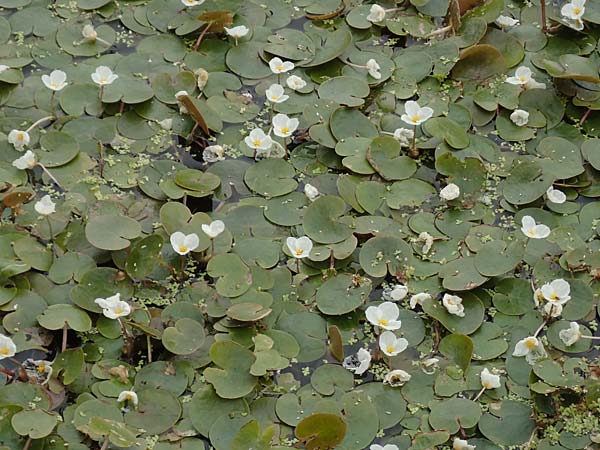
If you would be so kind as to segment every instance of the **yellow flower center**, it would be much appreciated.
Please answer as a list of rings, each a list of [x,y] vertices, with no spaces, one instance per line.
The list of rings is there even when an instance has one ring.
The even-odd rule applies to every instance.
[[[284,66],[283,65],[280,65],[276,66],[276,68],[278,71],[282,71],[284,70]]]
[[[527,339],[525,343],[527,348],[530,349],[532,349],[536,347],[536,341],[533,339]]]
[[[575,14],[580,14],[581,12],[581,8],[577,7],[575,7],[573,11],[574,11]]]
[[[550,299],[551,301],[555,301],[559,300],[559,297],[554,293],[550,295]]]
[[[487,389],[491,389],[492,387],[491,383],[488,381],[484,381],[486,382],[482,382],[482,386]]]
[[[185,245],[181,245],[179,248],[180,252],[184,253],[188,251],[188,249]]]
[[[378,321],[379,325],[384,326],[386,326],[390,323],[385,319],[381,319]]]
[[[107,83],[108,83],[108,78],[104,77],[100,77],[100,83],[104,84]]]
[[[123,313],[123,309],[119,307],[115,308],[114,312],[115,314],[119,314]]]
[[[388,346],[386,349],[387,353],[394,353],[395,349],[393,346]]]
[[[419,115],[417,115],[413,117],[412,116],[411,121],[414,123],[416,123],[421,119]]]
[[[257,139],[256,138],[253,142],[253,145],[258,147],[259,146],[261,145],[261,140]]]
[[[37,366],[37,371],[39,374],[43,374],[46,373],[46,368],[45,364],[41,364]]]
[[[5,355],[3,356],[7,356],[10,352],[8,348],[9,347],[2,347],[0,350],[0,354]]]
[[[526,82],[526,77],[524,76],[520,76],[518,77],[519,81],[524,82]]]
[[[303,254],[304,250],[300,248],[296,248],[298,249],[295,249],[295,254],[299,256]]]
[[[24,140],[24,133],[20,132],[17,135],[17,139],[20,140]]]
[[[289,132],[289,128],[287,127],[283,127],[281,130],[282,133],[287,134]]]
[[[528,233],[531,235],[536,235],[536,231],[535,228],[530,228],[529,230],[528,228]]]

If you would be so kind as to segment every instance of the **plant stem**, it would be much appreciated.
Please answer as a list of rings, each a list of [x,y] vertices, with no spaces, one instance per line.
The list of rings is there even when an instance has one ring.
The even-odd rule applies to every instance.
[[[417,158],[419,155],[416,144],[417,126],[415,124],[413,132],[413,136],[411,145],[410,156],[413,158]]]
[[[50,102],[50,106],[52,114],[55,114],[55,91],[52,91]]]
[[[211,259],[214,255],[215,251],[214,239],[211,238]]]
[[[32,438],[30,437],[29,436],[23,448],[23,450],[28,450],[30,447],[32,442]]]
[[[36,164],[42,168],[42,169],[48,176],[60,189],[64,189],[60,183],[58,181],[49,171],[43,164],[40,163]]]
[[[199,36],[193,48],[194,51],[197,51],[202,41],[202,40],[210,28],[212,24],[210,21]]]
[[[548,323],[548,319],[546,319],[538,328],[535,332],[533,336],[534,337],[536,338],[546,325]],[[550,315],[551,313],[553,311],[550,311]]]
[[[100,449],[101,450],[105,450],[107,449],[109,444],[109,440],[108,436],[107,436],[104,441]]]
[[[100,176],[103,177],[104,161],[104,154],[103,145],[99,140],[98,142],[99,160],[99,164]]]
[[[474,402],[478,400],[482,395],[485,391],[486,389],[484,386],[473,399],[472,401],[474,401]]]
[[[47,116],[40,119],[33,123],[30,127],[25,130],[27,133],[31,131],[31,130],[47,120],[51,120],[55,118],[54,116]]]
[[[181,279],[183,279],[185,274],[186,262],[186,256],[184,255],[181,256],[180,275]]]
[[[68,332],[68,327],[67,322],[64,322],[63,328],[62,331],[62,339],[61,352],[65,352],[67,348]]]
[[[99,112],[100,116],[102,115],[103,107],[102,96],[103,98],[104,85],[100,85],[99,94]]]
[[[147,343],[147,353],[148,363],[151,363],[152,361],[152,348],[151,339],[149,335],[146,335]]]
[[[47,222],[49,230],[49,240],[52,241],[53,237],[53,231],[51,223],[49,216],[49,215],[44,216],[46,217]],[[53,252],[54,254],[54,249]]]
[[[300,262],[299,258],[296,258],[296,267],[297,273],[300,273]]]
[[[3,373],[11,378],[15,376],[15,374],[14,372],[9,370],[2,367],[0,367],[0,373]]]
[[[580,125],[584,125],[583,124],[586,120],[592,111],[592,109],[588,108],[587,110],[582,116],[579,123]]]
[[[541,6],[542,26],[542,32],[545,33],[547,32],[546,10],[546,0],[541,0]]]

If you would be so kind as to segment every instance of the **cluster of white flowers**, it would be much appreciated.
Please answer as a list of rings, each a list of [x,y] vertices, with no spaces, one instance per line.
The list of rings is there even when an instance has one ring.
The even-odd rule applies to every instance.
[[[586,0],[571,0],[571,1],[563,5],[561,9],[561,14],[568,26],[578,31],[583,30],[584,26],[583,19],[582,19],[585,12],[585,8]]]
[[[543,308],[544,313],[550,317],[558,317],[561,315],[563,307],[571,298],[570,293],[570,284],[563,279],[557,279],[543,285],[534,291],[534,301],[537,307],[544,301]]]

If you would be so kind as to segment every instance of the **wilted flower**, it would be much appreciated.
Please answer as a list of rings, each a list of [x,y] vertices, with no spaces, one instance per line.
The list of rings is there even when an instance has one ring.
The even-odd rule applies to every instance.
[[[430,233],[424,231],[419,234],[418,239],[419,241],[424,242],[424,244],[422,248],[422,253],[426,255],[430,251],[432,246],[434,242],[434,240],[433,236],[429,234]]]
[[[421,124],[433,116],[433,109],[429,107],[420,107],[417,102],[412,100],[405,103],[405,114],[402,115],[401,118],[407,124],[416,126]]]
[[[312,249],[313,245],[312,241],[307,236],[303,236],[298,238],[290,237],[287,238],[286,241],[287,246],[293,257],[299,259],[309,257],[310,253]]]
[[[270,102],[275,103],[282,103],[289,99],[289,96],[285,94],[284,87],[280,85],[275,83],[270,86],[265,92],[266,97]]]
[[[369,59],[366,63],[365,67],[367,68],[369,75],[375,79],[379,80],[382,76],[380,72],[380,66],[375,59]]]
[[[92,80],[97,84],[101,86],[109,85],[113,83],[118,77],[118,75],[114,74],[110,68],[106,66],[100,66],[96,68],[96,70],[91,76]]]
[[[51,199],[50,195],[45,195],[38,201],[34,205],[35,211],[42,215],[46,216],[55,213],[55,204]]]
[[[273,144],[272,138],[264,133],[261,128],[254,128],[244,139],[244,141],[248,147],[258,150],[268,150]]]
[[[527,125],[530,113],[526,111],[521,109],[517,109],[512,112],[510,116],[510,120],[516,125],[519,127],[523,127],[523,126]]]
[[[97,39],[98,35],[95,29],[92,24],[86,24],[82,29],[82,33],[81,33],[84,38],[89,41],[94,41]]]
[[[388,384],[392,387],[398,387],[402,386],[411,379],[411,375],[405,371],[400,369],[396,369],[391,371],[387,373],[383,381],[384,384]]]
[[[384,20],[386,15],[386,11],[383,7],[379,6],[381,5],[373,4],[370,9],[370,11],[366,18],[367,18],[367,20],[371,22],[376,23],[380,22]]]
[[[305,80],[300,77],[295,75],[291,75],[286,79],[286,83],[289,88],[295,91],[298,90],[303,89],[307,84]]]
[[[423,292],[422,292],[411,296],[409,304],[411,309],[415,308],[417,304],[422,305],[423,302],[432,298],[430,294]]]
[[[273,127],[273,131],[275,135],[281,137],[286,138],[292,135],[299,125],[299,120],[295,118],[290,118],[284,114],[278,114],[273,117],[272,121]]]
[[[205,147],[203,151],[203,160],[208,163],[212,163],[223,160],[225,159],[224,154],[224,148],[220,145],[213,145]]]
[[[0,333],[0,360],[7,358],[12,357],[16,354],[16,346],[11,338]]]
[[[370,306],[366,309],[365,314],[368,321],[372,324],[386,330],[396,330],[401,328],[401,322],[398,318],[400,313],[397,305],[392,302],[384,302],[377,306]]]
[[[66,73],[60,70],[54,70],[48,75],[42,75],[41,77],[42,81],[46,87],[53,91],[59,91],[66,87],[68,83],[66,81],[67,77]]]
[[[406,147],[410,146],[412,141],[414,138],[414,130],[405,128],[397,128],[393,133],[394,138],[399,142],[401,146]]]
[[[30,169],[34,168],[37,164],[36,157],[34,153],[30,150],[26,150],[28,151],[22,156],[13,161],[12,165],[18,169],[23,170]]]
[[[565,202],[566,200],[566,195],[561,191],[557,189],[554,189],[552,185],[547,189],[546,193],[548,200],[549,200],[553,203],[557,204],[561,204]]]
[[[203,68],[199,68],[194,71],[194,75],[196,76],[197,84],[198,89],[201,91],[203,90],[207,83],[209,78],[209,72]]]
[[[342,363],[343,367],[354,373],[356,375],[361,375],[369,369],[371,360],[371,355],[369,351],[361,347],[356,354],[346,357]]]
[[[424,373],[429,374],[434,374],[438,367],[439,359],[434,357],[426,359],[422,363],[422,369]]]
[[[208,224],[202,224],[202,230],[210,239],[214,239],[222,233],[225,229],[225,225],[223,221],[219,220],[215,220]]]
[[[576,322],[569,322],[569,328],[560,330],[559,333],[559,337],[563,343],[567,346],[571,346],[578,342],[582,335],[579,324]]]
[[[180,255],[186,255],[190,252],[196,249],[199,245],[199,238],[196,233],[192,233],[187,235],[180,231],[176,231],[170,235],[170,242],[172,247],[174,251]]]
[[[550,228],[543,224],[536,224],[535,219],[532,217],[527,215],[522,217],[522,226],[521,230],[527,237],[535,239],[543,239],[549,236],[550,232]]]
[[[313,201],[317,199],[320,194],[317,188],[312,185],[308,183],[304,185],[304,192],[307,198],[311,201]]]
[[[24,147],[30,144],[30,137],[27,131],[23,131],[14,129],[9,132],[7,138],[8,142],[13,145],[16,150],[22,151]]]
[[[50,362],[45,360],[34,360],[31,358],[29,358],[22,362],[22,366],[29,378],[32,378],[41,384],[46,384],[49,380],[53,372],[53,369]]]
[[[168,131],[172,129],[173,119],[169,118],[165,119],[164,119],[158,122],[159,125],[163,130]]]
[[[130,305],[126,302],[120,300],[120,292],[114,295],[105,299],[103,298],[96,298],[94,302],[103,309],[103,315],[108,318],[113,319],[117,319],[129,315],[131,311]]]
[[[408,346],[408,341],[403,338],[399,338],[391,331],[384,331],[379,338],[379,344],[381,351],[388,356],[395,356],[399,354],[405,350]]]
[[[386,288],[383,292],[383,296],[386,300],[399,301],[406,297],[408,293],[408,289],[405,285],[401,284],[397,284]]]
[[[282,61],[282,59],[278,57],[274,57],[269,61],[269,65],[271,70],[274,74],[279,74],[288,72],[294,69],[294,63],[287,61]]]
[[[513,18],[509,16],[500,15],[495,21],[495,24],[502,28],[506,28],[515,26],[519,24],[519,20]]]
[[[462,304],[462,298],[456,295],[452,295],[445,293],[442,299],[442,302],[449,314],[455,315],[459,317],[465,317],[464,308]]]
[[[187,114],[188,112],[187,108],[185,106],[181,101],[182,98],[187,97],[189,96],[188,92],[184,90],[182,90],[175,93],[175,98],[178,103],[179,107],[179,110],[180,114]]]
[[[448,201],[454,200],[460,196],[460,187],[453,183],[450,183],[441,190],[439,194],[441,199]]]
[[[120,393],[117,400],[119,402],[131,402],[135,409],[138,405],[138,395],[134,391],[126,390]]]

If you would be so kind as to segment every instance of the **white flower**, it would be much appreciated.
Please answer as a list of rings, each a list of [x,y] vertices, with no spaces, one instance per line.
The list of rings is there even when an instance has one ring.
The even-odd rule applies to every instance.
[[[510,120],[516,125],[519,127],[521,127],[525,126],[528,122],[529,116],[529,112],[519,109],[517,109],[512,112],[510,116]]]
[[[188,7],[198,6],[203,4],[205,0],[181,0],[184,5]]]
[[[23,131],[14,129],[9,132],[7,138],[8,142],[13,145],[16,150],[22,151],[24,147],[28,146],[30,142],[30,137],[27,131]]]
[[[534,336],[529,336],[517,342],[514,350],[512,355],[516,357],[521,357],[525,356],[529,364],[533,364],[538,359],[546,357],[546,353],[542,343]]]
[[[532,89],[539,88],[544,89],[546,84],[540,83],[534,80],[532,76],[532,70],[525,66],[521,66],[516,69],[515,75],[506,79],[507,83],[515,85],[521,85],[528,89]]]
[[[563,306],[562,304],[558,304],[550,302],[549,302],[544,305],[543,309],[546,315],[547,315],[553,318],[557,318],[558,317],[562,314]]]
[[[384,354],[388,356],[395,356],[399,354],[405,350],[408,346],[408,341],[403,338],[399,338],[391,331],[384,331],[379,338],[379,345]]]
[[[66,81],[67,77],[66,73],[60,70],[54,70],[48,75],[42,75],[41,78],[45,86],[53,91],[59,91],[66,87],[68,83]]]
[[[279,74],[288,72],[294,69],[294,63],[287,61],[282,61],[282,58],[276,57],[269,61],[269,65],[271,70],[274,74]]]
[[[31,362],[34,367],[34,374],[39,378],[44,379],[44,382],[41,384],[46,384],[49,380],[53,372],[52,363],[48,361],[44,360],[39,360],[27,359],[24,363]],[[25,370],[27,371],[27,367]]]
[[[432,298],[430,294],[423,292],[411,296],[410,301],[410,308],[413,309],[415,308],[417,304],[422,305],[423,302]]]
[[[495,389],[501,387],[500,376],[492,373],[485,367],[480,374],[480,379],[482,387],[486,389]]]
[[[18,169],[22,170],[31,169],[36,166],[37,163],[35,154],[31,150],[27,150],[27,152],[22,156],[13,161],[12,165]]]
[[[555,189],[551,185],[546,192],[547,197],[550,202],[557,204],[561,204],[565,202],[566,200],[566,195],[561,191],[557,189]]]
[[[431,235],[427,232],[421,232],[418,237],[419,242],[420,241],[425,243],[424,244],[421,250],[423,254],[425,254],[429,253],[434,242],[434,239],[432,235]]]
[[[384,302],[377,306],[370,306],[366,309],[365,314],[368,321],[372,324],[386,330],[396,330],[401,328],[401,321],[398,319],[399,315],[399,308],[394,302]]]
[[[190,252],[196,249],[199,245],[199,238],[197,234],[193,233],[186,235],[183,232],[177,231],[172,233],[170,237],[170,243],[174,251],[180,255],[186,255]]]
[[[356,375],[362,375],[370,367],[371,359],[371,355],[369,351],[361,347],[356,354],[349,356],[345,358],[342,364],[344,368],[348,369]]]
[[[117,400],[119,402],[123,402],[127,401],[132,403],[135,408],[137,408],[138,404],[138,398],[137,393],[133,392],[135,391],[126,390],[120,393]]]
[[[438,367],[439,359],[434,357],[426,359],[422,363],[422,369],[424,373],[429,374],[434,374]]]
[[[373,23],[377,23],[383,21],[385,18],[386,14],[386,10],[382,7],[376,4],[373,4],[370,9],[370,11],[368,15],[367,16],[367,20]]]
[[[544,284],[541,288],[542,295],[546,301],[556,304],[562,305],[566,303],[571,299],[570,294],[570,284],[563,279],[556,279],[551,282]]]
[[[576,20],[580,20],[585,12],[585,0],[571,0],[571,2],[566,4],[562,6],[561,11],[561,15],[568,19],[575,21]]]
[[[454,200],[460,196],[460,189],[456,184],[452,183],[450,183],[441,190],[439,194],[441,199],[448,201]]]
[[[393,444],[387,444],[383,446],[377,444],[373,444],[368,448],[371,450],[398,450],[398,446]]]
[[[86,24],[82,29],[82,33],[81,33],[84,38],[89,41],[94,41],[97,39],[98,35],[94,27],[90,24]]]
[[[52,215],[55,211],[55,204],[51,199],[50,195],[44,195],[40,200],[35,203],[34,207],[35,211],[42,215]]]
[[[550,228],[543,224],[536,224],[535,219],[532,217],[527,215],[522,217],[522,226],[521,230],[527,237],[535,239],[543,239],[549,236],[550,232]]]
[[[4,65],[5,64],[0,64],[0,73],[4,73],[3,72],[10,69],[10,66]]]
[[[453,445],[452,450],[473,450],[477,447],[474,445],[470,445],[467,440],[465,440],[455,437],[453,441]]]
[[[224,150],[222,146],[218,145],[212,145],[206,147],[203,151],[203,159],[205,162],[212,163],[223,160],[225,159],[224,154]]]
[[[0,360],[7,358],[12,357],[16,354],[16,346],[11,338],[0,333]]]
[[[399,284],[391,286],[384,289],[383,294],[384,299],[389,300],[395,301],[399,301],[406,297],[408,293],[408,288],[404,285]]]
[[[540,305],[540,302],[544,300],[543,294],[541,290],[541,288],[537,288],[534,292],[533,297],[534,303],[536,307]]]
[[[101,298],[96,298],[95,303],[103,309],[103,315],[108,318],[113,319],[117,319],[129,315],[131,311],[130,305],[126,302],[120,300],[120,294],[118,293],[114,295],[105,299]]]
[[[369,75],[375,79],[379,80],[382,76],[380,72],[380,66],[375,59],[369,59],[366,63],[365,67],[367,68]]]
[[[164,119],[158,122],[159,125],[163,130],[168,131],[172,129],[173,119],[169,118],[165,119]]]
[[[394,138],[399,141],[400,145],[404,147],[409,147],[414,137],[414,130],[405,128],[398,128],[394,131],[393,136]]]
[[[502,28],[506,28],[515,26],[519,24],[519,20],[513,18],[508,16],[501,15],[495,20],[495,24]]]
[[[383,381],[384,384],[388,384],[392,387],[398,387],[402,386],[411,379],[411,375],[405,371],[400,369],[396,369],[391,371],[387,373]]]
[[[580,325],[576,322],[569,322],[569,328],[560,330],[559,333],[559,337],[563,343],[567,346],[571,346],[575,344],[580,339],[582,335],[580,331]]]
[[[307,198],[311,201],[313,201],[317,199],[320,194],[320,193],[317,188],[312,185],[308,183],[304,185],[304,192]]]
[[[91,76],[92,80],[97,84],[101,86],[108,85],[112,84],[118,77],[118,75],[114,74],[110,68],[106,66],[100,66],[96,68],[96,70]]]
[[[573,20],[565,18],[565,21],[569,27],[577,31],[582,31],[584,28],[584,24],[582,20],[580,19]]]
[[[284,87],[280,85],[275,83],[270,86],[265,92],[266,97],[270,102],[275,103],[282,103],[286,101],[289,97],[289,96],[285,94]]]
[[[303,258],[309,257],[310,253],[312,249],[313,245],[312,241],[307,236],[303,236],[298,238],[288,237],[286,240],[286,244],[293,257],[298,259]]]
[[[459,317],[465,317],[464,308],[462,304],[462,298],[456,295],[452,295],[445,293],[442,299],[442,302],[449,314],[455,315]]]
[[[243,37],[247,35],[250,31],[247,27],[243,25],[239,25],[232,28],[230,28],[224,27],[224,29],[227,34],[235,39],[238,39]]]
[[[247,146],[253,149],[262,150],[268,150],[273,144],[272,138],[264,133],[261,128],[254,128],[244,140]]]
[[[215,220],[208,224],[202,224],[201,228],[204,233],[211,239],[213,239],[220,235],[225,229],[225,225],[223,221],[219,220]]]
[[[194,71],[194,75],[196,76],[197,84],[198,89],[201,91],[203,90],[207,83],[209,78],[209,72],[203,68],[199,68]]]
[[[421,124],[433,116],[433,109],[429,107],[420,107],[418,103],[412,100],[406,102],[405,107],[405,114],[402,115],[401,118],[407,124],[416,126]]]
[[[286,83],[289,88],[295,91],[298,90],[302,89],[306,87],[307,83],[305,80],[300,77],[295,75],[291,75],[286,79]]]
[[[281,137],[286,138],[292,135],[299,125],[299,120],[295,118],[290,118],[284,114],[278,114],[273,117],[272,121],[273,127],[273,131],[275,135]]]

